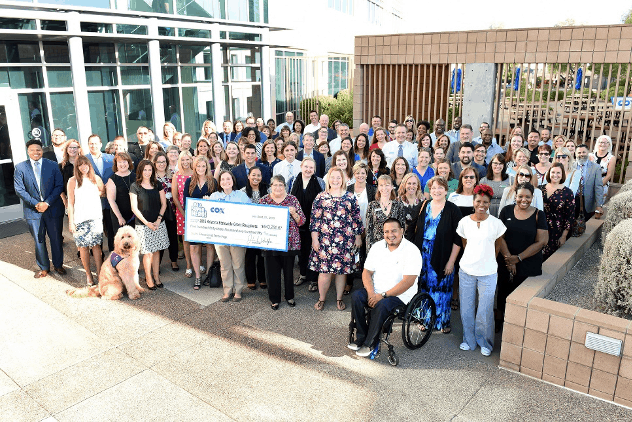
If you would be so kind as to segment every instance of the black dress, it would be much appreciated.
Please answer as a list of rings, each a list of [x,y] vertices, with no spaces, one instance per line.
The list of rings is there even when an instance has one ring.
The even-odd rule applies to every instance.
[[[135,217],[131,209],[130,197],[129,195],[131,186],[135,181],[135,174],[131,171],[130,174],[124,177],[116,174],[112,174],[111,179],[116,188],[116,194],[115,201],[120,212],[127,225],[134,225],[134,221]],[[112,210],[110,209],[113,230],[115,234],[120,227],[118,219]]]
[[[544,212],[536,209],[531,216],[524,220],[520,220],[516,218],[514,212],[515,206],[506,206],[500,211],[499,218],[506,228],[504,238],[511,255],[517,255],[523,252],[536,241],[537,234],[537,230],[548,230],[547,221]],[[524,259],[516,264],[516,274],[511,276],[507,268],[502,254],[498,254],[498,292],[497,303],[499,311],[504,314],[506,299],[526,278],[541,275],[542,273],[543,253],[540,251],[532,256]]]
[[[59,167],[62,174],[63,182],[63,192],[67,197],[67,187],[69,179],[74,176],[74,166],[72,163],[68,162],[62,168],[62,164],[59,164]]]

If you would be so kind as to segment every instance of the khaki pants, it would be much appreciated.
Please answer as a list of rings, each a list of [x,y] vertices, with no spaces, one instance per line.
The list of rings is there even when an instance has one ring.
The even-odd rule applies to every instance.
[[[242,290],[246,287],[245,276],[245,248],[233,246],[215,245],[216,250],[220,261],[224,295],[228,295],[232,293],[241,296]]]

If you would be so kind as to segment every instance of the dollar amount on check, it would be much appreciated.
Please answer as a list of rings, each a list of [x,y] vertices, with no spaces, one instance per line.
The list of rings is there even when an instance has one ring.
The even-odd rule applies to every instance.
[[[214,244],[283,251],[287,251],[288,244],[289,211],[287,207],[252,204],[241,204],[202,199],[186,198],[185,240],[189,242]]]

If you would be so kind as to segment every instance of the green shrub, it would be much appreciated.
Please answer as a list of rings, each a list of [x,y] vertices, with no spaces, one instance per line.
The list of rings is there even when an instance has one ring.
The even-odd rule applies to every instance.
[[[607,236],[621,221],[632,218],[632,191],[619,192],[619,193],[610,199],[607,210],[604,223],[602,227],[602,243],[605,247]]]
[[[351,129],[353,126],[353,91],[349,90],[343,90],[338,93],[337,98],[330,96],[319,96],[302,99],[300,103],[300,108],[301,116],[309,116],[309,111],[313,109],[317,111],[319,115],[324,114],[328,115],[331,123],[337,119],[349,125]]]
[[[626,315],[632,315],[632,219],[627,219],[622,221],[608,234],[604,245],[604,249],[600,264],[598,281],[595,287],[595,299],[602,310],[607,313],[619,317]]]

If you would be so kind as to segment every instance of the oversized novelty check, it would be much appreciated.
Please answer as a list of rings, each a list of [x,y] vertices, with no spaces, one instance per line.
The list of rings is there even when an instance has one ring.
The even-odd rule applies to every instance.
[[[214,244],[283,251],[288,251],[289,208],[283,207],[254,204],[244,204],[202,199],[186,198],[185,240],[189,242]]]

